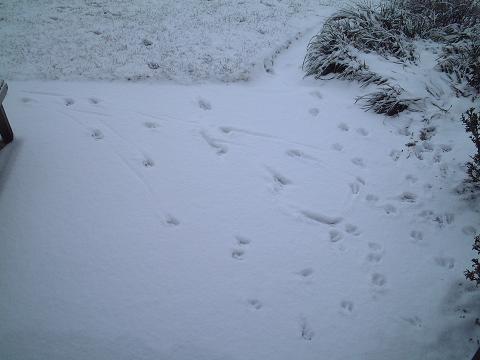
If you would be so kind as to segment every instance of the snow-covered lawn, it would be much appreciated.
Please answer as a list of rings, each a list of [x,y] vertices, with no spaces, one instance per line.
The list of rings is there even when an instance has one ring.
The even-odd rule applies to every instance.
[[[0,37],[2,41],[2,52],[0,58],[0,78],[13,79],[43,79],[110,80],[114,79],[135,80],[156,79],[188,82],[208,79],[213,80],[232,81],[249,79],[254,72],[270,67],[276,51],[284,47],[300,33],[318,24],[323,4],[329,4],[331,0],[269,0],[251,1],[229,0],[93,0],[46,1],[16,0],[0,2]]]
[[[457,116],[471,103],[453,97],[443,76],[429,68],[431,55],[426,48],[421,66],[400,70],[391,65],[399,81],[417,96],[415,79],[442,92],[439,105],[451,108],[449,113],[425,125],[419,112],[390,119],[362,111],[353,100],[368,91],[351,82],[303,80],[300,68],[310,32],[276,59],[272,73],[258,73],[254,80],[245,83],[191,85],[114,82],[11,81],[5,105],[18,138],[0,153],[0,360],[126,359],[341,360],[469,359],[475,350],[479,327],[475,325],[480,299],[479,292],[463,279],[463,270],[469,266],[473,234],[480,228],[479,213],[453,190],[465,178],[464,164],[473,150]],[[426,126],[429,140],[406,146]],[[377,67],[388,66],[377,58]]]

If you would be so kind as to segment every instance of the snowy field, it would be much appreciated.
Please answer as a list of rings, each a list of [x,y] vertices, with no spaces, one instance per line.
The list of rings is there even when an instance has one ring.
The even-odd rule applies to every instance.
[[[433,69],[436,46],[420,42],[421,65],[405,67],[368,55],[380,73],[394,77],[413,96],[423,97],[422,111],[389,118],[364,112],[353,99],[369,91],[350,82],[303,79],[301,67],[307,43],[324,17],[333,11],[333,7],[313,7],[313,1],[299,8],[297,17],[288,18],[291,1],[274,2],[278,13],[268,46],[258,40],[242,49],[241,42],[219,54],[204,37],[216,24],[205,15],[209,6],[237,13],[248,1],[230,10],[219,5],[231,2],[207,1],[197,20],[193,7],[186,10],[198,27],[196,34],[179,42],[177,52],[166,57],[158,73],[143,67],[149,50],[140,44],[143,38],[159,41],[144,29],[154,29],[146,21],[120,31],[122,37],[138,35],[138,54],[116,67],[112,64],[125,56],[113,46],[97,55],[102,67],[85,69],[91,59],[76,59],[70,68],[46,68],[46,63],[20,64],[12,54],[0,55],[0,75],[12,78],[5,106],[18,138],[0,152],[0,360],[124,360],[131,359],[154,360],[291,360],[425,360],[470,359],[477,347],[480,292],[463,278],[463,270],[471,264],[473,235],[480,229],[478,208],[454,191],[465,177],[465,163],[474,150],[458,117],[471,103],[455,97],[445,76]],[[60,62],[64,60],[57,51],[73,52],[64,46],[71,35],[106,37],[110,30],[102,26],[100,35],[86,34],[95,21],[73,24],[54,47],[43,51]],[[195,80],[209,78],[212,82],[187,85],[149,82],[47,81],[43,79],[122,79],[129,73],[158,79]],[[212,63],[198,62],[191,78],[185,70],[191,58],[177,56],[188,49],[197,54],[212,54]],[[306,33],[280,53],[266,73],[263,58],[299,33]],[[241,32],[243,24],[221,23],[215,37]],[[41,29],[55,29],[45,18],[34,35],[55,44]],[[221,79],[239,79],[243,70],[254,78],[247,82],[217,83]],[[168,22],[164,37],[183,23],[179,17]],[[432,103],[450,111],[435,118]],[[224,72],[218,60],[222,57],[234,70]],[[425,84],[437,95],[434,100],[425,90]],[[59,2],[49,1],[53,16]],[[267,11],[273,11],[267,2],[259,2]],[[175,13],[172,3],[164,11]],[[14,12],[12,4],[0,5]],[[423,142],[417,139],[423,128]]]

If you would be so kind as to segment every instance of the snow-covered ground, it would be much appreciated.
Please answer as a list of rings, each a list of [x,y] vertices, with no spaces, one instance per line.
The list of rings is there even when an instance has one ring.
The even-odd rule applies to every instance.
[[[277,58],[272,70],[244,83],[192,85],[114,82],[10,81],[6,105],[17,139],[0,152],[0,359],[137,359],[154,360],[363,359],[367,360],[468,359],[475,350],[480,327],[476,326],[480,293],[463,279],[463,270],[470,264],[473,235],[480,227],[477,209],[453,190],[465,178],[464,164],[473,150],[458,116],[472,103],[453,97],[445,77],[432,69],[432,44],[424,44],[421,65],[402,68],[376,58],[377,70],[393,76],[415,96],[424,96],[425,83],[439,95],[422,103],[426,111],[387,118],[362,111],[353,99],[369,91],[349,82],[305,80],[300,69],[310,32]],[[438,118],[432,116],[432,102],[450,111]],[[411,146],[423,128],[428,139]],[[429,124],[420,121],[428,114]]]

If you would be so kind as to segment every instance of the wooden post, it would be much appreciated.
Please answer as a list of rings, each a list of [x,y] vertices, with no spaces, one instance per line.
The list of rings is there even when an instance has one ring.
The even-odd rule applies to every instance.
[[[8,88],[6,82],[0,79],[0,135],[2,139],[3,144],[7,144],[13,141],[14,137],[13,132],[10,125],[5,111],[2,104],[4,98],[5,98]]]

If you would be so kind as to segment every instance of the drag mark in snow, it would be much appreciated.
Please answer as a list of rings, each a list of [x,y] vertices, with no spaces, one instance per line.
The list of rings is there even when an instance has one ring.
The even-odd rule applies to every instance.
[[[305,217],[316,222],[321,223],[327,225],[335,225],[339,223],[343,220],[341,217],[334,217],[328,216],[314,212],[307,210],[303,210],[302,209],[301,214]]]

